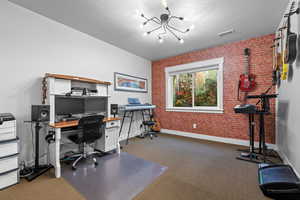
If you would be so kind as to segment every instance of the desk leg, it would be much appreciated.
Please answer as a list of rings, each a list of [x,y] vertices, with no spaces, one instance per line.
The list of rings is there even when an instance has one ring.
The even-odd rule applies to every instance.
[[[126,143],[127,146],[129,142],[130,133],[133,120],[134,116],[134,111],[131,111],[131,118],[129,126],[127,138]]]
[[[61,134],[61,130],[60,128],[56,128],[55,131],[55,142],[50,144],[49,146],[50,150],[50,162],[53,167],[54,167],[55,171],[55,176],[56,178],[60,178],[61,177],[61,173],[60,156],[60,148]]]

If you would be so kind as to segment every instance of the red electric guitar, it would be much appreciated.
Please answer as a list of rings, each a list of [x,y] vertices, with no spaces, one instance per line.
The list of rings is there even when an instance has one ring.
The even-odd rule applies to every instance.
[[[249,74],[249,62],[250,50],[251,49],[247,48],[244,50],[245,62],[245,73],[240,75],[239,84],[239,90],[243,91],[244,92],[249,92],[255,88],[256,84],[255,79],[255,75],[251,74]]]

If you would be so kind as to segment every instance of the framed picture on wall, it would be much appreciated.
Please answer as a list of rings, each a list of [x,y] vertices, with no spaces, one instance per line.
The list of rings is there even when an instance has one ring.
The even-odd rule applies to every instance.
[[[114,75],[114,86],[115,90],[119,91],[123,91],[138,92],[147,93],[148,91],[148,83],[147,79],[139,77],[129,75],[115,72]]]

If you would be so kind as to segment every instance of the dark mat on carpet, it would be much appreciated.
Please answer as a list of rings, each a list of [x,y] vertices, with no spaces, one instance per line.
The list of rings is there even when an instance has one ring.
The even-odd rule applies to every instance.
[[[71,166],[65,165],[62,168],[62,176],[75,188],[87,198],[87,200],[129,200],[134,198],[139,193],[145,189],[145,187],[151,183],[165,171],[167,167],[136,157],[123,151],[120,155],[116,154],[108,155],[97,159],[99,164],[96,168],[93,164],[88,161],[82,161],[78,166],[76,171],[71,170]]]

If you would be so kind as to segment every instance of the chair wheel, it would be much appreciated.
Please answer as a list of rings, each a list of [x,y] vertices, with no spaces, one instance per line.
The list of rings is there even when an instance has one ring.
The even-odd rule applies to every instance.
[[[97,160],[98,159],[94,158],[93,159],[95,166],[99,165],[98,164]]]
[[[75,172],[76,168],[77,167],[72,166],[72,170],[74,170]]]

